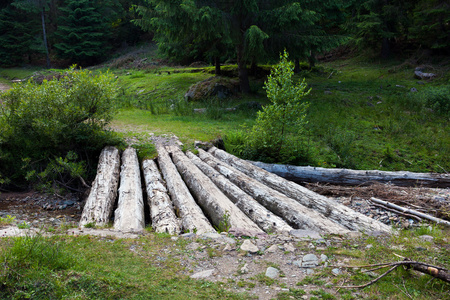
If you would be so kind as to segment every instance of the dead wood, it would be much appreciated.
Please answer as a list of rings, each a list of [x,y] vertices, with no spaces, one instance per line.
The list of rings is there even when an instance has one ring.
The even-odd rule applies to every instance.
[[[405,171],[392,172],[390,171],[368,170],[359,170],[341,169],[335,168],[331,169],[327,168],[304,166],[296,166],[276,164],[270,164],[259,162],[250,162],[253,164],[267,171],[278,175],[289,180],[299,183],[302,182],[317,182],[334,184],[339,185],[369,185],[375,182],[388,183],[400,186],[411,186],[440,187],[444,188],[450,186],[450,175],[437,173],[417,173]]]
[[[230,200],[261,228],[268,233],[273,232],[288,232],[294,229],[286,223],[283,219],[277,216],[268,210],[249,195],[247,194],[234,184],[227,179],[217,171],[204,162],[198,157],[191,152],[187,152],[187,155],[196,166],[213,181]]]
[[[120,177],[120,185],[118,193],[118,205],[115,211],[114,222],[114,228],[118,230],[127,231],[139,231],[144,229],[145,227],[144,206],[139,163],[136,151],[136,149],[129,147],[122,153],[122,163]]]
[[[242,172],[248,176],[277,191],[296,201],[303,206],[320,213],[334,222],[352,231],[375,231],[390,232],[390,227],[369,217],[355,211],[331,199],[318,194],[306,188],[260,168],[244,160],[238,158],[222,150],[212,147],[208,151],[221,161],[230,165]]]
[[[181,218],[181,223],[182,229],[186,232],[196,232],[199,234],[209,232],[216,232],[192,196],[189,190],[177,170],[164,146],[159,143],[155,144],[158,154],[158,161],[160,169],[166,182],[167,187],[177,211],[177,215]]]
[[[195,196],[197,201],[214,225],[219,229],[223,231],[227,231],[233,228],[244,228],[256,233],[263,233],[263,231],[230,200],[204,173],[196,167],[188,157],[180,150],[178,146],[165,147],[172,154],[172,158],[180,174],[191,191]]]
[[[418,211],[407,208],[402,207],[389,202],[385,201],[372,197],[370,200],[375,203],[377,203],[396,210],[419,217],[425,219],[435,222],[439,224],[442,224],[446,226],[450,226],[450,222],[419,212]]]
[[[306,207],[298,202],[252,178],[246,175],[242,172],[234,168],[199,148],[199,158],[215,169],[241,189],[251,196],[257,201],[271,211],[283,219],[291,226],[296,229],[306,229],[321,232],[336,234],[345,234],[350,231],[338,223],[332,221],[322,214],[312,209]]]
[[[404,266],[408,269],[412,269],[439,279],[444,281],[450,283],[450,271],[444,268],[420,262],[410,260],[409,258],[405,258],[403,261],[370,265],[362,266],[344,266],[347,268],[354,268],[369,267],[378,266],[382,268],[385,267],[391,267],[390,269],[378,277],[365,284],[356,286],[341,286],[338,288],[363,288],[371,285],[375,283],[381,279],[400,266]]]
[[[180,225],[173,208],[173,204],[169,197],[167,189],[155,162],[148,159],[143,161],[142,166],[148,201],[152,226],[155,232],[165,232],[171,234],[179,234],[181,230]]]
[[[117,190],[119,182],[120,166],[120,159],[119,150],[114,147],[105,147],[101,152],[97,170],[97,174],[85,204],[79,225],[82,227],[90,223],[94,223],[99,226],[103,226],[107,225],[112,214],[117,194]]]

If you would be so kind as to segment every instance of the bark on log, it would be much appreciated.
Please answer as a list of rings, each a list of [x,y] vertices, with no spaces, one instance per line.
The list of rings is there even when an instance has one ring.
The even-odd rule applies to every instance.
[[[148,201],[152,225],[155,232],[161,233],[163,232],[171,234],[179,234],[181,230],[180,225],[173,208],[173,204],[169,197],[167,189],[156,164],[153,160],[143,160],[142,166]]]
[[[227,231],[233,228],[244,228],[255,233],[255,235],[263,233],[263,231],[229,199],[221,191],[205,174],[194,165],[178,147],[173,146],[168,148],[168,152],[172,154],[172,158],[179,172],[187,185],[196,198],[198,203],[214,225],[219,229],[223,231]]]
[[[392,208],[401,212],[416,216],[425,219],[435,222],[438,224],[442,224],[450,227],[450,222],[445,220],[428,215],[412,209],[410,209],[396,205],[392,203],[385,201],[372,197],[370,200],[374,202],[382,205],[389,208]]]
[[[117,195],[117,190],[119,181],[120,167],[120,155],[118,149],[114,147],[105,147],[102,151],[100,155],[97,171],[97,174],[84,207],[79,226],[82,227],[90,223],[94,223],[99,226],[103,226],[107,225],[111,217],[114,205]]]
[[[369,185],[374,182],[389,183],[400,186],[414,186],[437,187],[443,188],[450,187],[450,174],[428,173],[417,173],[405,171],[397,171],[397,172],[373,170],[332,169],[316,167],[306,167],[275,164],[269,164],[261,162],[250,162],[254,165],[272,173],[276,174],[284,178],[298,183],[303,182],[318,182],[342,185]]]
[[[178,216],[181,218],[181,227],[186,232],[196,232],[199,234],[209,232],[216,232],[190,193],[186,185],[183,181],[165,148],[162,144],[157,143],[156,147],[158,154],[158,160],[159,166],[164,178],[172,200],[176,208]]]
[[[318,212],[333,221],[352,231],[375,231],[390,232],[390,226],[384,224],[355,211],[324,196],[318,194],[308,189],[255,166],[248,162],[240,159],[214,147],[208,151],[222,161],[227,163],[250,177],[255,179],[265,185],[295,200],[302,205]]]
[[[239,188],[191,152],[187,152],[187,155],[191,160],[203,173],[207,175],[216,186],[240,209],[254,222],[261,228],[268,233],[273,232],[290,232],[293,228],[286,223],[283,219],[277,216],[268,210],[254,199]]]
[[[118,206],[115,211],[114,226],[115,229],[123,231],[138,231],[143,230],[145,226],[144,207],[139,164],[137,154],[134,148],[129,147],[122,153],[122,163],[120,177],[120,183],[118,201]]]
[[[244,191],[250,195],[269,210],[281,217],[290,225],[296,229],[306,229],[324,233],[341,234],[345,234],[349,232],[346,228],[330,220],[320,213],[306,207],[285,195],[270,188],[221,161],[203,150],[199,149],[199,157],[208,164],[219,172]]]

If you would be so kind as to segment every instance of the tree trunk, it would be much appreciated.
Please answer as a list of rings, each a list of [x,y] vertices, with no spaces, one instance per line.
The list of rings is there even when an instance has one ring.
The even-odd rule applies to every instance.
[[[369,185],[374,182],[389,183],[400,186],[414,186],[437,187],[445,188],[450,186],[450,175],[446,174],[430,173],[416,173],[405,171],[392,172],[390,171],[368,170],[332,169],[317,167],[307,167],[265,163],[259,162],[250,162],[254,165],[284,178],[298,183],[305,182],[320,182],[341,185]]]
[[[199,149],[199,157],[208,164],[215,169],[240,188],[268,209],[282,218],[295,229],[304,229],[316,231],[324,233],[339,234],[344,234],[349,232],[346,228],[330,220],[323,215],[302,205],[296,201],[270,188],[256,180],[247,176],[243,173],[228,165],[203,150]]]
[[[215,70],[215,75],[217,76],[221,75],[221,69],[220,58],[216,56],[215,58],[214,56]]]
[[[391,54],[390,43],[389,39],[387,38],[383,38],[382,40],[381,53],[381,57],[385,59],[389,58]]]
[[[228,180],[222,175],[207,164],[191,152],[187,152],[187,155],[196,166],[206,175],[207,175],[222,192],[240,209],[254,222],[267,233],[276,232],[288,232],[294,228],[288,225],[285,221],[268,210],[263,206]]]
[[[123,231],[139,231],[143,230],[145,226],[144,207],[139,164],[137,154],[134,148],[129,147],[122,153],[122,163],[120,177],[120,184],[118,200],[118,206],[115,211],[114,226],[115,229]]]
[[[237,53],[238,73],[239,79],[240,89],[242,93],[250,93],[250,87],[249,80],[248,71],[246,63],[243,58],[244,53],[243,52],[243,42],[242,45],[238,45],[237,48]]]
[[[150,211],[152,226],[155,232],[161,233],[163,232],[171,234],[179,234],[181,230],[179,222],[174,211],[172,202],[169,196],[165,185],[156,164],[153,160],[143,160],[142,166],[144,178]]]
[[[44,17],[45,12],[45,8],[43,7],[42,6],[41,17],[42,24],[43,30],[43,40],[46,53],[46,67],[49,68],[50,68],[51,64],[50,66],[49,50],[48,47],[46,31],[45,20],[45,15]]]
[[[390,227],[382,223],[357,212],[333,200],[320,195],[301,186],[255,166],[248,162],[240,159],[214,147],[208,151],[222,161],[227,163],[235,168],[265,185],[295,200],[299,203],[311,209],[314,209],[333,221],[338,223],[350,230],[355,231],[377,231],[390,232]]]
[[[296,74],[300,72],[300,63],[298,58],[295,58],[294,63],[294,73]]]
[[[158,160],[159,166],[165,180],[173,202],[176,208],[177,214],[181,219],[181,223],[182,229],[186,232],[195,232],[199,234],[209,232],[216,232],[197,204],[182,179],[165,148],[162,144],[156,142],[156,147],[158,154]]]
[[[99,226],[103,226],[107,225],[112,214],[114,204],[116,199],[119,180],[120,168],[120,157],[118,149],[114,147],[105,147],[101,152],[97,169],[97,174],[84,207],[79,226],[83,228],[86,224],[93,223]]]
[[[198,202],[213,224],[221,231],[227,231],[232,228],[244,228],[255,233],[255,237],[259,233],[263,233],[263,231],[223,194],[217,186],[189,160],[183,152],[177,147],[170,147],[168,151],[172,154],[172,158],[179,172],[191,191],[195,196]]]

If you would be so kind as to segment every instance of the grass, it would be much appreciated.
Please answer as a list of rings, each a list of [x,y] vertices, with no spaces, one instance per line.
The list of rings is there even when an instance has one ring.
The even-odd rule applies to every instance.
[[[0,299],[22,299],[26,298],[39,299],[45,295],[45,299],[185,299],[186,295],[191,299],[246,299],[245,295],[228,292],[219,284],[202,281],[193,280],[180,272],[180,264],[167,252],[172,242],[168,236],[153,234],[136,240],[117,240],[109,238],[58,236],[46,238],[40,235],[5,239],[0,240],[0,263],[2,267],[0,273],[1,286],[0,291]]]

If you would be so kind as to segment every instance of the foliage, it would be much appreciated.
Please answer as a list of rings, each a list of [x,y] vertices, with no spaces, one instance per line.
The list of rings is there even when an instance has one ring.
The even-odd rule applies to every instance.
[[[450,118],[450,92],[449,94],[450,85],[444,85],[437,87],[432,87],[419,94],[418,98],[419,97],[425,100],[426,107],[430,108],[438,113]]]
[[[299,148],[299,140],[304,132],[306,110],[308,105],[302,99],[309,94],[310,90],[306,91],[306,84],[304,80],[296,84],[293,79],[293,63],[289,61],[286,50],[280,57],[280,62],[272,71],[265,84],[265,89],[271,104],[263,107],[263,110],[258,112],[256,122],[249,136],[248,145],[252,152],[258,153],[260,157],[267,161],[275,162],[290,162],[298,158]]]
[[[109,143],[117,144],[118,141],[113,134],[104,130],[112,118],[115,111],[114,100],[116,96],[116,83],[112,74],[102,73],[95,75],[85,70],[77,70],[73,67],[60,74],[58,78],[38,84],[30,80],[24,83],[16,84],[9,90],[0,95],[3,104],[1,108],[0,123],[3,129],[0,134],[0,147],[1,174],[14,180],[14,184],[23,184],[24,179],[36,182],[46,183],[47,179],[57,179],[64,184],[73,177],[83,177],[89,174],[85,171],[92,172],[92,160],[97,157],[102,147]],[[91,166],[89,170],[84,169],[87,165]]]
[[[0,217],[0,226],[12,224],[16,218],[15,216],[7,215],[4,217]]]
[[[107,53],[107,46],[108,30],[107,21],[101,13],[100,8],[96,2],[85,0],[71,0],[65,2],[67,6],[60,8],[64,15],[60,18],[58,29],[55,34],[61,41],[53,46],[57,49],[59,57],[70,59],[71,62],[76,62],[80,64],[88,64],[97,61]]]

